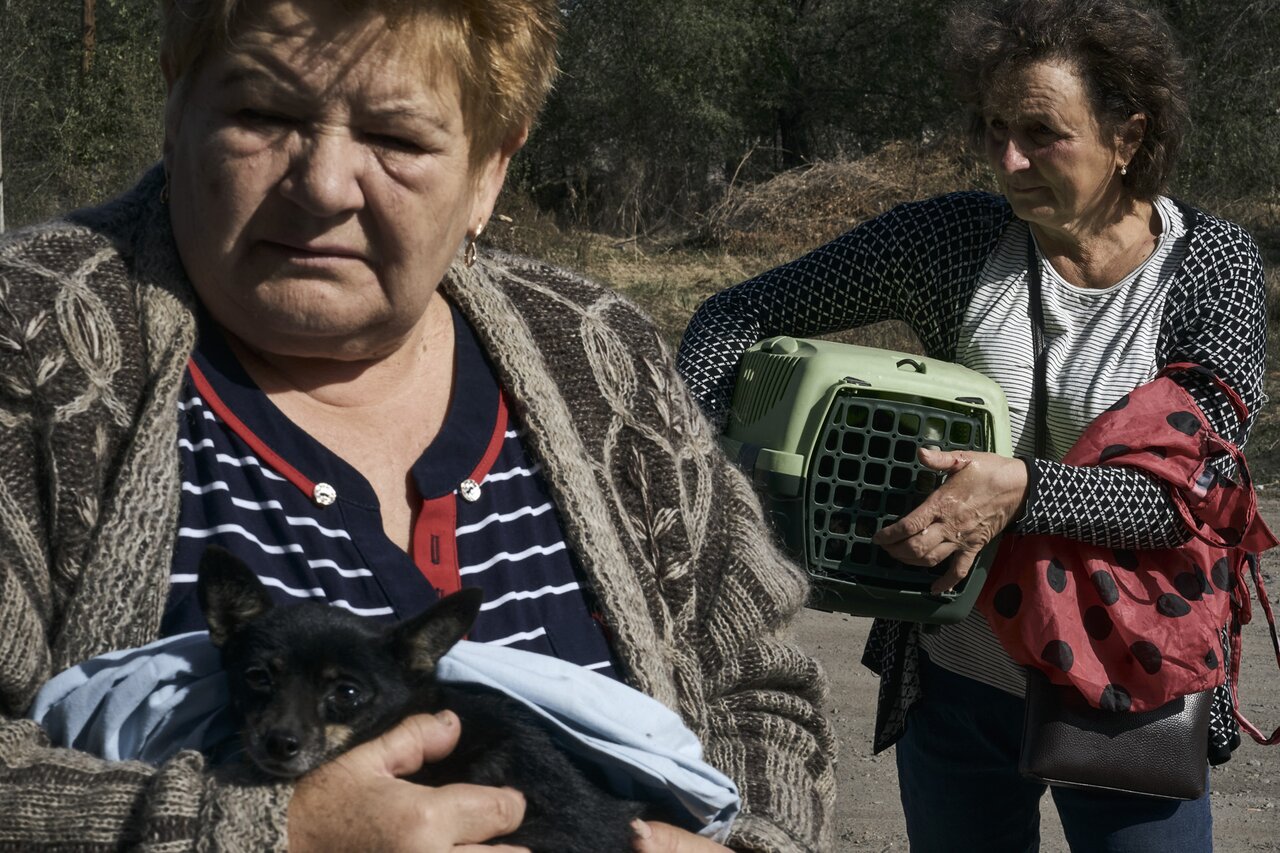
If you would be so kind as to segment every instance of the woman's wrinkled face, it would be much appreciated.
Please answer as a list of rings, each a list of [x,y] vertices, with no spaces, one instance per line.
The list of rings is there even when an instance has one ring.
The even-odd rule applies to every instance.
[[[1082,79],[1068,63],[1054,61],[1037,62],[1006,74],[988,96],[984,108],[986,157],[1017,217],[1049,229],[1071,229],[1099,215],[1104,214],[1127,195],[1118,170],[1129,162],[1140,140],[1144,122],[1140,115],[1130,119],[1121,137],[1101,127]]]
[[[350,359],[375,357],[393,350],[419,322],[462,241],[488,219],[514,146],[471,168],[457,81],[451,73],[429,73],[408,25],[390,32],[376,15],[356,16],[325,0],[275,0],[240,28],[227,51],[208,57],[183,85],[172,89],[166,120],[166,163],[169,173],[171,218],[181,258],[201,300],[216,321],[251,347],[280,355]]]

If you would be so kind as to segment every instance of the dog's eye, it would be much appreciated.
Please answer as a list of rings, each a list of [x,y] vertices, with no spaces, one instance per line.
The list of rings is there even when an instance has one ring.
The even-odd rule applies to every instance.
[[[270,672],[264,667],[259,666],[246,669],[243,674],[244,680],[246,684],[250,689],[257,690],[269,690],[272,686],[272,678]]]
[[[359,685],[347,682],[336,685],[331,694],[331,702],[339,709],[351,709],[362,703],[365,698],[364,693]]]

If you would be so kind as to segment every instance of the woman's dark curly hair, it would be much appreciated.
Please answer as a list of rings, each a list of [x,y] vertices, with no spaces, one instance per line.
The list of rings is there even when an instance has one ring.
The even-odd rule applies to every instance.
[[[1082,78],[1101,128],[1117,128],[1134,113],[1146,115],[1146,133],[1122,180],[1136,199],[1151,199],[1166,188],[1189,123],[1185,65],[1170,28],[1161,15],[1142,0],[986,0],[963,5],[951,15],[946,51],[948,67],[960,100],[970,115],[969,138],[980,151],[985,130],[982,114],[984,96],[1006,74],[1038,61],[1057,60],[1071,64]]]

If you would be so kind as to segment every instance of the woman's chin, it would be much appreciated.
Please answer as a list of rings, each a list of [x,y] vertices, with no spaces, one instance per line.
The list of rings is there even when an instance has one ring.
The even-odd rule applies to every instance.
[[[1005,194],[1015,215],[1022,220],[1036,225],[1047,226],[1057,221],[1059,212],[1055,206],[1045,203],[1042,196],[1034,197],[1028,197],[1032,194],[1023,194],[1014,192]]]
[[[253,350],[272,355],[350,360],[376,357],[387,352],[422,320],[428,300],[393,300],[377,285],[358,287],[346,283],[323,280],[274,280],[241,290],[238,294],[228,294],[226,288],[196,288],[199,300],[216,324]]]
[[[392,353],[405,338],[413,324],[395,323],[384,317],[345,316],[333,313],[308,314],[304,312],[263,309],[239,322],[235,319],[219,320],[220,325],[242,344],[260,355],[293,358],[318,359],[353,362],[381,358]]]

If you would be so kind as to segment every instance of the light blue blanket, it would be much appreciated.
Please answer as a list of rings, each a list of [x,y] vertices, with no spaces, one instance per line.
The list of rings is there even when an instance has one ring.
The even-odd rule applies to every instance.
[[[599,767],[617,795],[664,804],[675,813],[688,814],[687,828],[723,841],[741,807],[735,783],[701,760],[701,744],[675,713],[653,699],[613,679],[545,655],[462,640],[438,663],[438,676],[442,681],[482,684],[501,690],[536,711],[567,750]],[[111,760],[141,760],[159,765],[181,749],[198,749],[217,761],[236,753],[236,732],[227,707],[226,681],[218,652],[203,631],[162,639],[141,648],[113,652],[92,659],[55,676],[40,691],[29,715],[44,727],[56,745],[78,748]]]

